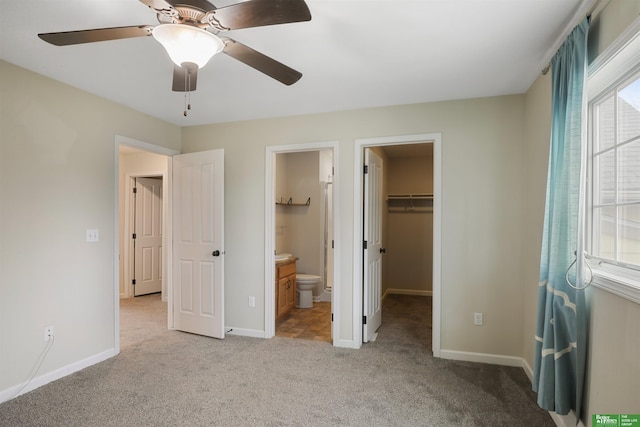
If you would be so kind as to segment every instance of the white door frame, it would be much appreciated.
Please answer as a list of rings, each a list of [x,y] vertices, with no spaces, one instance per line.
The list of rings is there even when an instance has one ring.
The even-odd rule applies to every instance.
[[[433,225],[433,293],[432,348],[434,357],[440,357],[441,317],[441,288],[442,210],[442,164],[441,147],[442,137],[441,133],[421,134],[358,139],[354,140],[354,186],[353,255],[353,329],[354,345],[357,349],[362,345],[363,325],[363,276],[362,272],[363,260],[363,180],[364,148],[368,147],[404,144],[434,143],[433,178],[434,182],[433,195],[433,210],[434,214]]]
[[[119,249],[119,185],[120,167],[119,156],[120,146],[128,146],[152,153],[165,155],[170,157],[180,152],[175,150],[126,137],[116,134],[114,146],[114,233],[113,237],[114,247],[114,299],[113,303],[114,311],[114,354],[120,354],[120,321],[119,260],[120,256]],[[172,229],[171,224],[172,218],[170,206],[171,206],[172,162],[168,161],[166,174],[162,173],[163,181],[163,211],[164,217],[163,246],[170,248],[172,240]],[[163,251],[165,274],[167,282],[168,306],[172,307],[173,302],[172,295],[172,260],[171,249]],[[173,328],[173,315],[172,310],[168,310],[168,327]]]
[[[154,177],[158,177],[162,179],[163,185],[163,198],[164,198],[165,173],[161,171],[157,172],[143,173],[127,173],[125,177],[125,186],[124,190],[126,195],[124,202],[124,237],[125,241],[123,259],[124,296],[128,298],[134,296],[134,289],[132,283],[133,272],[132,271],[135,254],[133,248],[134,240],[132,237],[132,222],[134,218],[133,199],[133,194],[132,189],[135,187],[135,178]],[[163,271],[162,284],[162,297],[165,301],[167,297],[166,293],[167,279]],[[167,228],[165,223],[166,219],[164,217],[167,205],[165,204],[163,199],[163,232]],[[163,248],[166,243],[163,237]],[[163,265],[164,271],[167,267]]]
[[[314,151],[332,149],[334,170],[333,183],[333,217],[337,219],[339,211],[340,191],[338,171],[338,141],[321,142],[272,146],[266,146],[265,167],[265,284],[264,306],[265,320],[265,338],[271,338],[275,336],[275,263],[274,259],[275,241],[275,164],[276,154],[297,152]],[[333,236],[335,243],[333,253],[334,262],[333,267],[332,312],[334,316],[332,326],[333,346],[337,345],[340,320],[340,282],[339,278],[340,268],[340,246],[339,221],[333,220]]]

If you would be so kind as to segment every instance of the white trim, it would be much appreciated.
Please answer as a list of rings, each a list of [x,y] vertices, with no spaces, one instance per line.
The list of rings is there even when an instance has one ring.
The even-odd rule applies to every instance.
[[[592,283],[594,286],[628,300],[640,305],[640,282],[633,284],[633,280],[624,277],[600,270],[594,270],[594,275]]]
[[[602,94],[610,90],[638,65],[638,57],[640,54],[640,16],[633,21],[633,22],[613,43],[598,56],[588,68],[587,91],[588,102],[590,103]]]
[[[339,348],[359,349],[361,347],[362,343],[351,340],[342,340],[333,338],[333,346]]]
[[[167,173],[154,171],[152,172],[134,172],[125,174],[125,184],[124,189],[125,193],[124,204],[124,215],[125,221],[123,235],[125,241],[123,254],[124,288],[121,298],[129,298],[134,296],[134,290],[131,282],[133,275],[131,269],[134,257],[133,249],[132,226],[132,221],[135,216],[132,208],[133,196],[132,189],[135,187],[135,178],[152,177],[161,177],[163,184],[163,203],[162,207],[163,211],[163,221],[166,221],[166,215],[169,207],[164,201],[165,194],[164,187],[167,181]],[[167,265],[163,265],[162,280],[162,301],[167,301],[166,288],[167,279],[166,274]],[[163,223],[163,248],[170,248],[170,242],[165,239],[167,223]]]
[[[637,18],[588,66],[587,95],[590,107],[602,95],[611,91],[633,71],[638,69],[640,53],[640,17]],[[594,258],[590,263],[593,271],[593,285],[601,289],[640,305],[640,280],[635,272],[622,266],[611,265],[604,262],[599,266]],[[592,213],[593,208],[590,204],[587,209]],[[592,227],[591,223],[587,226]]]
[[[180,152],[176,150],[164,147],[150,143],[119,135],[116,135],[115,138],[117,148],[120,144],[124,145],[139,149],[139,150],[170,156],[180,154]]]
[[[113,348],[70,364],[37,377],[32,380],[17,396],[27,393],[51,382],[62,378],[93,365],[101,362],[117,355],[117,349]],[[22,387],[22,383],[0,392],[0,403],[7,401]]]
[[[335,243],[334,252],[332,300],[332,313],[334,314],[332,328],[333,345],[337,347],[341,346],[338,338],[340,329],[341,318],[340,313],[340,293],[341,289],[340,282],[340,221],[334,220],[339,218],[340,206],[339,161],[339,141],[328,141],[285,145],[267,146],[265,154],[265,266],[264,302],[265,324],[264,338],[271,338],[275,336],[275,285],[274,281],[275,273],[275,265],[273,257],[275,246],[275,205],[273,196],[275,192],[275,156],[279,153],[288,153],[332,149],[334,172],[333,181],[333,234]]]
[[[506,366],[519,367],[523,368],[523,358],[519,357],[480,353],[459,351],[453,350],[441,349],[440,353],[440,357],[444,359],[452,360],[473,362]]]
[[[533,382],[533,370],[529,364],[528,364],[527,360],[523,358],[522,361],[522,367],[525,373],[529,379],[532,384]]]
[[[119,273],[119,206],[120,146],[124,145],[140,149],[145,151],[168,156],[172,156],[179,153],[178,151],[115,134],[114,144],[114,228],[113,232],[114,250],[114,256],[113,260],[114,270],[114,298],[113,302],[114,318],[114,355],[120,353],[120,306],[119,302],[120,298],[119,285],[120,278]],[[168,307],[172,307],[173,302],[172,297],[172,268],[171,263],[172,251],[168,247],[166,251]],[[163,197],[166,201],[166,206],[172,206],[171,202],[172,170],[172,162],[168,160],[167,171],[167,176],[163,183]],[[172,228],[170,225],[172,220],[171,209],[167,209],[165,219],[165,225],[164,236],[167,242],[172,242]],[[171,330],[173,326],[173,310],[168,309],[168,326]]]
[[[552,411],[548,411],[549,415],[557,426],[562,427],[584,427],[582,420],[578,420],[576,416],[575,411],[571,410],[568,415],[561,415],[556,413]]]
[[[441,268],[442,246],[442,181],[441,170],[442,156],[441,151],[442,137],[441,133],[408,135],[357,139],[354,142],[354,190],[353,197],[354,201],[353,236],[353,306],[352,331],[355,348],[359,348],[362,344],[362,308],[363,300],[362,283],[363,279],[362,275],[363,255],[362,247],[363,237],[363,178],[361,173],[364,162],[363,152],[366,147],[405,144],[428,143],[434,143],[433,178],[434,182],[433,195],[433,291],[432,348],[434,357],[440,357],[441,315]]]
[[[228,335],[242,336],[246,337],[259,338],[265,338],[265,331],[252,329],[238,328],[233,327],[225,326],[225,333]]]
[[[624,49],[629,45],[635,42],[640,35],[640,16],[635,18],[633,22],[603,51],[596,57],[588,67],[588,78],[590,78],[601,71],[605,67]],[[624,74],[621,69],[616,67],[617,74]]]

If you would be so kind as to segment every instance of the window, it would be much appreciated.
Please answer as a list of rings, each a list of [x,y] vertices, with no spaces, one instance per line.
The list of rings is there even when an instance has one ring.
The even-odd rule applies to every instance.
[[[640,19],[636,19],[629,29],[590,65],[587,83],[588,115],[588,126],[587,203],[585,227],[586,236],[585,247],[589,264],[593,270],[593,284],[599,287],[640,304]]]
[[[591,105],[592,167],[592,188],[591,255],[611,263],[640,269],[640,71],[606,92]]]

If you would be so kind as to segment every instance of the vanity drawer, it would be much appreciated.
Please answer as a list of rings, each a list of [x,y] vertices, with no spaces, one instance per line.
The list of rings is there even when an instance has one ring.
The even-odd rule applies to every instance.
[[[279,271],[279,277],[281,278],[285,277],[289,275],[295,274],[296,270],[296,264],[297,263],[294,262],[284,265],[278,267]]]

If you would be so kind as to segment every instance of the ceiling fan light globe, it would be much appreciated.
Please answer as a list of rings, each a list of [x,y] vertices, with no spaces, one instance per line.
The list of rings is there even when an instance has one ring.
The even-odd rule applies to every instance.
[[[185,62],[197,64],[199,68],[203,68],[213,56],[223,50],[225,44],[215,35],[202,29],[184,24],[161,24],[154,28],[152,34],[155,39],[162,44],[173,62],[179,66]]]

